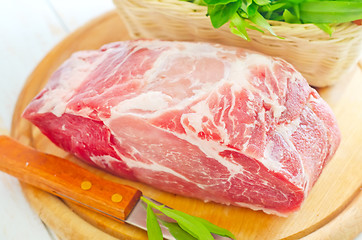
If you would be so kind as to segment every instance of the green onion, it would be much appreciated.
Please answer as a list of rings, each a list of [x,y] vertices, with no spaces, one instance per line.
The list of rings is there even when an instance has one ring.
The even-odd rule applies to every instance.
[[[292,23],[301,23],[298,17],[294,15],[287,9],[285,9],[283,15],[285,22]]]
[[[362,2],[334,1],[315,1],[311,2],[304,2],[300,4],[300,8],[301,20],[305,23],[316,23],[314,24],[325,23],[327,24],[332,23],[338,23],[354,21],[362,18]]]
[[[314,24],[331,36],[335,28],[330,24],[350,22],[357,20],[362,19],[362,0],[193,0],[186,0],[198,4],[208,6],[208,16],[210,17],[213,27],[218,28],[229,22],[229,27],[231,32],[249,41],[250,39],[247,33],[247,29],[257,30],[263,32],[263,28],[276,36],[267,20],[282,21],[294,24],[303,24],[310,23]]]
[[[276,35],[272,29],[270,25],[264,17],[258,12],[256,12],[253,16],[249,17],[250,21],[257,25],[268,30],[272,35],[276,36]]]
[[[227,4],[229,3],[239,1],[237,0],[204,0],[204,2],[208,5],[222,5]]]
[[[234,235],[227,230],[219,227],[211,223],[204,219],[189,215],[183,212],[173,209],[168,208],[163,205],[158,205],[144,197],[141,197],[141,200],[147,204],[147,227],[148,235],[150,240],[157,240],[161,237],[162,240],[162,231],[160,236],[160,228],[157,219],[157,217],[151,209],[155,209],[159,211],[163,214],[176,221],[178,223],[170,223],[160,220],[162,224],[169,228],[170,233],[177,239],[181,239],[182,240],[187,239],[214,240],[212,233],[222,236],[229,237],[235,239]],[[186,238],[187,235],[190,238]]]
[[[157,218],[153,211],[152,210],[152,209],[148,204],[147,209],[147,232],[149,240],[163,240],[163,235],[160,227],[158,223]]]
[[[160,220],[163,225],[168,228],[168,229],[172,236],[174,236],[176,240],[196,240],[198,239],[194,237],[187,232],[182,229],[177,223],[169,222],[164,221]]]
[[[228,3],[225,5],[220,4],[216,5],[209,5],[208,8],[208,15],[209,15],[214,28],[218,28],[220,27],[230,20],[231,17],[233,16],[240,6],[240,2],[238,1],[236,2],[232,2]]]
[[[334,28],[331,26],[327,24],[315,24],[315,25],[325,32],[331,36],[334,31]]]

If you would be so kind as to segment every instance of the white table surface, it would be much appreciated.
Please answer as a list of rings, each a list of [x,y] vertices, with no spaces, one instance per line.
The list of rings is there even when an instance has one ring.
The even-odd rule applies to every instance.
[[[46,54],[50,50],[60,41],[73,31],[91,19],[114,8],[112,0],[0,0],[0,28],[1,32],[0,43],[1,62],[0,67],[0,134],[8,134],[10,130],[13,110],[18,96],[27,77]],[[44,240],[57,239],[46,228],[38,217],[29,206],[22,193],[17,180],[7,175],[0,172],[0,239],[5,240],[16,240],[20,239],[35,240]],[[362,240],[362,236],[357,239]]]
[[[1,32],[0,43],[0,53],[1,57],[0,68],[0,134],[6,134],[10,132],[12,114],[17,98],[27,77],[42,59],[53,47],[70,33],[88,21],[114,8],[112,0],[0,0],[0,28]],[[45,227],[26,201],[22,193],[17,180],[5,174],[0,172],[0,240],[18,240],[22,239],[33,240],[49,240],[55,238]]]

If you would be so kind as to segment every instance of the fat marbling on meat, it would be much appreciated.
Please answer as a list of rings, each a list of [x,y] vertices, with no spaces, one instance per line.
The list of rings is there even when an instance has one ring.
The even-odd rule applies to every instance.
[[[245,207],[279,215],[285,215],[298,209],[339,145],[340,133],[331,109],[307,83],[300,73],[285,61],[242,49],[207,43],[175,42],[154,40],[135,40],[107,44],[98,50],[76,52],[53,74],[45,88],[35,97],[24,112],[24,117],[31,121],[55,144],[91,164],[122,177],[142,182],[168,192],[215,202]]]

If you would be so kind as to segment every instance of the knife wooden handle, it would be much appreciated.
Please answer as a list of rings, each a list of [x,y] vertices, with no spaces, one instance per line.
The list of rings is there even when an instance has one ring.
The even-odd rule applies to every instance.
[[[110,181],[102,178],[79,166],[65,159],[37,151],[18,142],[6,136],[0,136],[0,170],[18,178],[21,181],[63,198],[65,198],[115,219],[124,221],[139,199],[141,195],[140,191],[132,187]]]

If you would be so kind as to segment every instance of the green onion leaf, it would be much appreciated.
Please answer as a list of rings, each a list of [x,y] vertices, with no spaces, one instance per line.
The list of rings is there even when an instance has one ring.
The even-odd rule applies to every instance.
[[[212,24],[216,29],[229,22],[229,27],[231,32],[249,41],[249,38],[246,29],[261,31],[261,28],[268,30],[272,35],[276,36],[267,20],[280,21],[291,23],[296,23],[301,24],[310,23],[314,24],[330,35],[334,30],[329,26],[333,23],[340,23],[349,22],[362,19],[362,0],[186,0],[196,4],[202,2],[208,7],[208,16],[210,16]],[[250,24],[248,20],[250,20],[255,26]],[[234,17],[237,12],[238,18]]]
[[[244,9],[244,7],[246,12],[247,7],[249,7],[253,2],[253,0],[242,0],[241,8]]]
[[[147,232],[149,240],[163,240],[163,235],[160,227],[156,217],[150,205],[147,205]]]
[[[180,227],[177,223],[169,222],[164,221],[160,220],[163,225],[168,228],[169,231],[173,237],[175,237],[176,240],[196,240],[198,239],[194,237]]]
[[[304,2],[300,4],[300,16],[303,23],[339,23],[348,22],[360,19],[362,19],[362,1],[357,2],[339,1],[314,1],[310,2]]]
[[[265,32],[261,29],[257,27],[252,25],[247,21],[245,19],[245,24],[246,28],[253,29],[251,30],[256,30],[262,33],[263,33]]]
[[[299,19],[289,11],[286,9],[285,8],[283,15],[285,22],[290,23],[301,23]]]
[[[297,4],[293,6],[294,14],[296,16],[299,21],[299,24],[300,22],[299,18],[300,20],[300,11],[299,4]]]
[[[205,3],[209,5],[223,5],[233,2],[240,1],[238,0],[204,0]]]
[[[315,24],[315,25],[325,32],[331,36],[335,29],[328,24]]]
[[[159,210],[167,216],[177,221],[178,225],[183,229],[192,235],[199,239],[206,240],[214,240],[213,236],[211,234],[208,230],[204,225],[197,221],[191,216],[184,213],[176,210],[164,207],[159,209]]]
[[[245,17],[248,17],[248,10],[249,6],[254,2],[251,0],[242,0],[240,8],[241,9],[244,14],[245,12]]]
[[[210,232],[221,236],[228,237],[234,239],[235,239],[235,237],[231,232],[226,229],[225,229],[213,224],[210,222],[202,218],[197,217],[195,216],[191,216],[194,218],[198,221],[202,223]]]
[[[243,38],[244,39],[250,41],[250,39],[246,30],[246,27],[245,20],[242,18],[237,14],[236,13],[230,21],[230,23],[229,27],[231,32],[236,35]]]
[[[266,5],[270,3],[270,1],[268,0],[254,0],[255,3],[260,6]]]
[[[149,239],[153,240],[160,236],[155,233],[155,228],[159,227],[156,217],[151,208],[159,210],[160,212],[176,221],[180,229],[177,226],[171,223],[165,225],[163,221],[159,220],[167,227],[171,227],[170,232],[172,231],[178,235],[180,239],[185,240],[189,238],[183,238],[179,236],[188,236],[190,235],[194,238],[202,240],[215,240],[211,233],[220,234],[221,236],[225,236],[234,237],[230,232],[217,226],[210,223],[206,220],[196,217],[187,214],[177,210],[168,208],[163,205],[158,205],[155,203],[144,197],[139,198],[147,204],[147,228],[149,232],[148,226],[149,227],[151,228],[152,234],[149,234]],[[148,221],[149,215],[150,213],[150,226],[149,226]],[[186,231],[184,233],[179,229]],[[155,237],[151,239],[151,235]],[[161,236],[162,238],[162,231]]]
[[[209,5],[208,8],[208,13],[210,17],[212,24],[214,28],[218,28],[225,24],[233,16],[240,6],[241,5],[241,1],[236,1],[238,2],[232,2],[225,5]]]
[[[286,2],[293,5],[294,4],[299,4],[307,0],[279,0],[279,2]],[[323,1],[325,0],[321,0]]]
[[[259,26],[268,30],[272,35],[277,36],[272,29],[270,25],[262,15],[258,12],[255,12],[257,13],[253,16],[249,17],[250,21]]]
[[[262,6],[257,10],[260,12],[269,12],[271,13],[279,9],[283,8],[286,4],[287,3],[273,3],[272,5],[268,5]]]
[[[247,33],[245,28],[243,28],[240,26],[236,27],[236,25],[232,22],[231,21],[229,27],[231,32],[236,35],[248,41],[250,41],[250,39]]]
[[[247,9],[247,14],[249,18],[252,16],[254,16],[258,10],[258,6],[254,3],[252,3]]]

